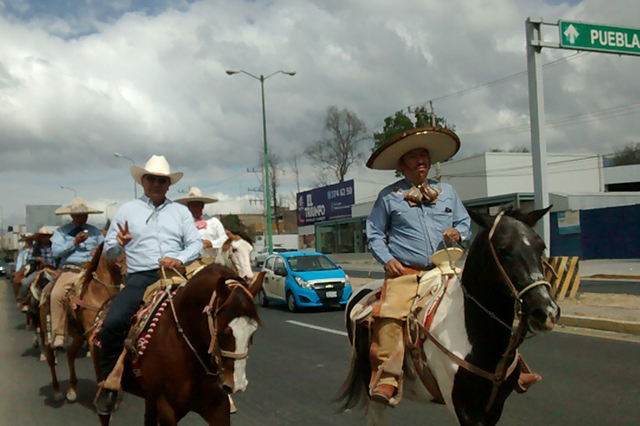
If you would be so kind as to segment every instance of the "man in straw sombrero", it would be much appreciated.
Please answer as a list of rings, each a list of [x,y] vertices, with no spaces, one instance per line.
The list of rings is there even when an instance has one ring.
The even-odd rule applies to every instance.
[[[376,402],[396,404],[404,354],[404,344],[399,344],[403,337],[403,322],[409,313],[411,303],[417,295],[416,274],[433,267],[430,263],[431,257],[443,242],[447,244],[457,243],[470,238],[470,218],[457,193],[451,185],[426,178],[432,164],[444,161],[456,154],[460,147],[460,140],[452,130],[436,127],[423,127],[406,131],[387,141],[374,151],[367,163],[368,168],[382,170],[400,170],[405,177],[381,191],[367,219],[366,226],[369,247],[373,255],[384,267],[386,276],[380,302],[374,308],[373,342],[370,353],[372,372],[370,387],[371,396]],[[527,387],[541,378],[538,374],[521,373],[518,391],[525,391]]]
[[[201,237],[203,245],[203,257],[215,259],[220,249],[227,238],[224,227],[219,219],[212,217],[206,220],[202,218],[205,204],[210,204],[219,201],[216,197],[209,195],[203,195],[200,189],[196,187],[191,187],[188,192],[187,196],[177,198],[173,201],[187,206],[193,217],[195,225]]]
[[[103,375],[106,379],[114,368],[122,351],[124,341],[131,325],[131,319],[140,307],[146,288],[160,279],[160,267],[168,270],[187,265],[200,257],[202,250],[202,242],[190,212],[184,205],[173,202],[165,197],[169,187],[179,181],[184,174],[180,172],[171,172],[170,166],[164,156],[153,155],[146,163],[144,167],[132,166],[130,170],[132,178],[143,187],[144,195],[121,206],[115,216],[106,235],[104,248],[109,258],[114,259],[125,253],[128,274],[124,288],[115,296],[98,335],[102,346],[99,362]],[[96,399],[96,408],[99,414],[106,415],[110,414],[116,406],[119,383],[113,385],[109,379],[101,383],[101,388]]]
[[[27,312],[29,307],[27,297],[31,285],[36,279],[38,270],[45,265],[49,265],[55,268],[55,261],[52,250],[51,243],[52,232],[47,227],[43,226],[34,235],[35,241],[27,258],[27,262],[28,272],[26,272],[26,277],[22,282],[21,287],[20,298],[22,302],[22,312]]]
[[[470,218],[459,197],[451,185],[426,178],[431,165],[451,158],[460,149],[460,141],[456,134],[448,129],[429,127],[406,131],[385,142],[373,152],[367,163],[368,168],[380,170],[400,170],[405,177],[381,191],[367,219],[366,226],[369,247],[373,255],[384,267],[386,276],[381,303],[374,311],[373,343],[371,349],[372,376],[370,385],[371,399],[388,404],[397,394],[402,368],[403,353],[397,353],[405,346],[397,344],[403,339],[403,320],[408,314],[409,306],[394,306],[395,310],[382,307],[394,300],[391,294],[399,289],[417,292],[417,284],[406,290],[401,280],[430,268],[430,259],[445,238],[449,243],[468,239],[470,235]],[[408,299],[412,295],[404,295]]]
[[[60,349],[64,346],[66,333],[66,322],[67,312],[65,306],[65,299],[68,292],[72,289],[82,270],[82,264],[91,260],[95,249],[103,242],[104,238],[100,230],[96,227],[87,223],[89,214],[102,214],[102,211],[89,207],[83,198],[74,198],[70,205],[62,206],[55,211],[55,215],[70,215],[71,222],[57,229],[52,238],[52,248],[54,257],[58,260],[62,273],[56,280],[51,293],[51,301],[50,305],[51,315],[52,345],[53,349]]]

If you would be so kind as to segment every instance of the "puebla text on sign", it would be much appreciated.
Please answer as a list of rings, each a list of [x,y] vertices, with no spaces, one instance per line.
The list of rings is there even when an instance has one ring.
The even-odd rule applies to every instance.
[[[566,21],[559,21],[560,41],[560,47],[579,50],[589,50],[610,53],[640,55],[640,29],[635,29],[620,27],[614,27],[596,24]]]

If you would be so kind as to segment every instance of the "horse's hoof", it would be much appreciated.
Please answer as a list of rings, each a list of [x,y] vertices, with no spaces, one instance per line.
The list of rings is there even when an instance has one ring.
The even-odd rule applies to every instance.
[[[47,361],[45,354],[40,354],[39,361]]]
[[[56,402],[60,402],[64,401],[65,397],[64,396],[61,392],[55,392],[54,395],[54,399]]]
[[[69,389],[66,395],[66,397],[67,401],[71,402],[75,402],[77,399],[77,394],[75,390],[71,389]]]

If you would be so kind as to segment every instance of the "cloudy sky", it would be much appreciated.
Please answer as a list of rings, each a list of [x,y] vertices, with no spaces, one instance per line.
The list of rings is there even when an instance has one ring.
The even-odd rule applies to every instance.
[[[281,193],[290,197],[297,185],[285,159],[321,136],[326,107],[333,105],[354,111],[372,132],[381,130],[384,118],[403,108],[427,104],[432,100],[436,113],[455,125],[463,145],[457,159],[495,148],[507,149],[529,146],[525,35],[527,17],[572,20],[635,27],[640,11],[638,0],[271,0],[191,0],[44,1],[0,0],[0,203],[4,225],[23,223],[26,204],[69,204],[74,191],[95,207],[108,207],[112,217],[117,205],[133,197],[133,183],[128,171],[131,161],[113,156],[117,151],[142,166],[153,153],[167,156],[173,170],[185,172],[183,180],[169,190],[170,198],[194,185],[222,200],[207,211],[212,214],[260,212],[262,207],[248,202],[256,196],[247,189],[259,187],[258,176],[246,170],[257,167],[262,148],[260,82],[244,74],[228,76],[224,70],[237,69],[264,76],[280,70],[297,71],[294,77],[276,73],[265,82],[269,149],[284,159]],[[607,154],[640,140],[640,58],[550,49],[543,50],[544,74],[549,152]],[[314,169],[302,159],[300,183],[303,190],[316,184]],[[353,171],[370,180],[387,181],[386,172],[368,173]],[[557,27],[544,27],[545,39],[558,40]]]

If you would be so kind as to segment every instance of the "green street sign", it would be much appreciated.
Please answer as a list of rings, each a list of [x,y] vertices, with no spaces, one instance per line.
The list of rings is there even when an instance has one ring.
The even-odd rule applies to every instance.
[[[558,23],[560,35],[560,48],[594,51],[609,53],[632,55],[640,55],[640,29],[635,29],[620,27],[616,27],[578,22],[560,20]]]

